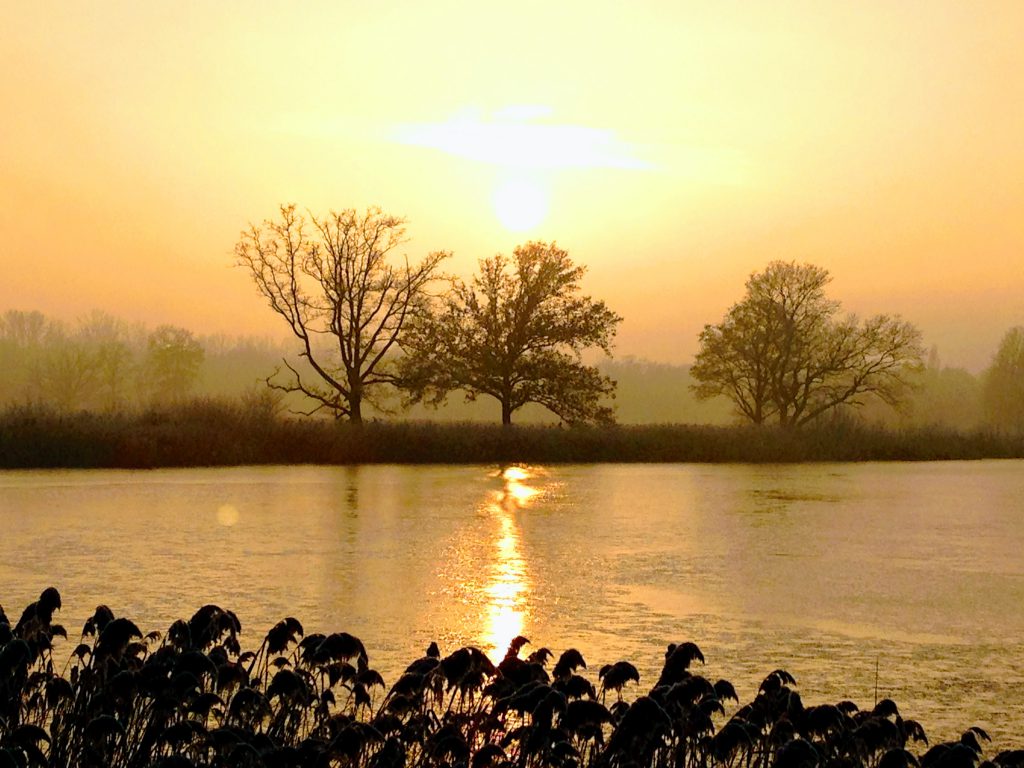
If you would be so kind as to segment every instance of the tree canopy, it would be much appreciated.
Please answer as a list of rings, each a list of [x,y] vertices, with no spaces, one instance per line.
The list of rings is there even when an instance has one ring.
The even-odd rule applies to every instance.
[[[363,214],[351,209],[331,213],[321,219],[311,215],[311,227],[292,204],[280,207],[280,218],[243,231],[235,249],[238,264],[247,267],[259,291],[283,319],[300,342],[302,366],[284,359],[285,380],[269,377],[268,385],[283,392],[300,392],[317,403],[313,411],[324,409],[359,424],[362,420],[362,401],[373,403],[375,388],[394,383],[394,373],[390,370],[391,356],[408,320],[423,310],[426,288],[447,252],[432,252],[414,266],[406,260],[397,265],[390,262],[392,252],[405,241],[405,220],[372,207]]]
[[[1011,429],[1024,431],[1024,326],[1018,326],[1007,330],[984,376],[983,397],[987,419],[994,425]]]
[[[747,280],[745,298],[730,308],[720,324],[706,326],[700,336],[698,353],[691,373],[698,382],[694,388],[699,397],[728,396],[742,416],[756,424],[774,421],[784,426],[801,426],[838,407],[862,405],[869,395],[896,406],[907,391],[907,374],[920,366],[923,352],[919,330],[897,316],[879,315],[860,321],[853,315],[839,316],[840,303],[826,297],[825,288],[831,279],[827,270],[813,265],[776,261]]]
[[[151,396],[155,402],[165,403],[183,399],[191,390],[197,380],[200,367],[204,359],[205,352],[202,346],[187,329],[169,325],[161,325],[148,336],[146,356],[143,367]]]
[[[580,359],[584,349],[597,348],[608,354],[620,317],[601,302],[580,294],[580,282],[586,268],[574,265],[567,252],[553,244],[530,242],[515,248],[511,258],[499,255],[479,261],[479,271],[468,283],[455,279],[436,312],[416,319],[401,344],[407,353],[402,363],[402,382],[410,394],[409,400],[440,404],[449,393],[461,389],[471,401],[484,394],[500,401],[503,424],[510,424],[513,412],[528,403],[539,403],[566,422],[611,422],[613,410],[601,400],[614,394],[614,382]]]

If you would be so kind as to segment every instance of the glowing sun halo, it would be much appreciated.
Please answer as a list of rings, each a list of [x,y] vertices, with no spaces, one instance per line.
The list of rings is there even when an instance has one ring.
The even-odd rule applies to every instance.
[[[548,215],[550,201],[544,173],[568,169],[646,169],[654,166],[638,155],[638,147],[619,139],[614,131],[585,125],[551,122],[552,108],[539,105],[514,105],[489,113],[473,108],[462,109],[448,121],[437,123],[405,123],[397,125],[390,131],[390,140],[406,145],[432,148],[462,159],[493,165],[504,170],[493,193],[494,212],[501,223],[510,232],[524,232],[537,227]]]
[[[493,202],[496,215],[505,228],[514,232],[523,232],[534,228],[544,220],[548,212],[549,204],[547,192],[537,183],[522,179],[501,182],[494,191]]]

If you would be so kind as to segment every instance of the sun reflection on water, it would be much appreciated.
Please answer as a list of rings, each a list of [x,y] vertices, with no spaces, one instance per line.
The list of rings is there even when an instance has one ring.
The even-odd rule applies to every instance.
[[[486,511],[499,522],[499,529],[485,591],[487,598],[487,617],[483,634],[484,649],[495,660],[499,659],[512,639],[523,632],[528,611],[527,603],[531,584],[521,548],[521,530],[516,514],[541,492],[527,483],[533,477],[527,468],[512,466],[501,471],[502,488],[493,492],[486,505]]]

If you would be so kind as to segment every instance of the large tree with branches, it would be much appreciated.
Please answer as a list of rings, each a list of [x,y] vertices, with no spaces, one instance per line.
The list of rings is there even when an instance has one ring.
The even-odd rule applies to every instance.
[[[699,383],[693,387],[699,397],[724,396],[730,398],[742,416],[756,424],[774,421],[785,427],[801,426],[840,406],[861,406],[869,396],[897,406],[908,389],[908,374],[920,366],[923,352],[919,330],[897,316],[877,315],[861,322],[853,315],[839,317],[839,303],[826,297],[825,288],[831,279],[827,271],[815,265],[776,261],[747,281],[745,299],[730,308],[721,324],[706,326],[700,336],[700,347],[691,373]]]
[[[402,343],[407,355],[401,360],[402,384],[411,394],[411,400],[439,404],[452,391],[461,390],[470,401],[484,394],[500,401],[502,424],[510,425],[513,412],[529,402],[540,404],[567,422],[612,421],[612,410],[601,400],[614,394],[614,382],[595,368],[582,362],[581,352],[594,346],[608,354],[620,317],[601,302],[580,294],[580,282],[586,268],[574,265],[566,252],[553,244],[531,242],[515,248],[511,259],[501,255],[479,261],[479,273],[468,283],[456,279],[437,313],[417,318]]]
[[[408,321],[423,310],[428,286],[447,252],[432,252],[415,266],[406,259],[395,265],[392,252],[405,241],[405,220],[372,207],[364,213],[350,209],[307,220],[290,205],[283,205],[278,220],[269,220],[243,231],[235,249],[238,264],[248,269],[259,291],[286,322],[301,345],[301,365],[284,358],[283,367],[266,380],[269,386],[280,391],[301,393],[316,403],[307,413],[323,410],[356,423],[361,422],[363,402],[374,404],[376,390],[395,381],[391,365],[394,350]]]

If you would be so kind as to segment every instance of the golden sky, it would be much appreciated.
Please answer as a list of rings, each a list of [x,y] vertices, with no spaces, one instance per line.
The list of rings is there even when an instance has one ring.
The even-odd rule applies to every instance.
[[[947,364],[983,368],[1006,329],[1024,318],[1024,2],[550,2],[138,2],[67,2],[9,3],[0,40],[0,260],[0,308],[38,309],[69,321],[97,307],[129,319],[181,324],[197,332],[284,334],[284,325],[264,305],[231,254],[240,229],[291,201],[314,212],[376,204],[408,218],[411,258],[439,248],[456,252],[448,270],[466,276],[478,260],[530,239],[555,240],[589,269],[585,288],[624,316],[617,351],[677,363],[691,360],[699,331],[741,297],[745,277],[774,258],[814,262],[833,272],[832,296],[857,313],[898,312],[919,325]]]

